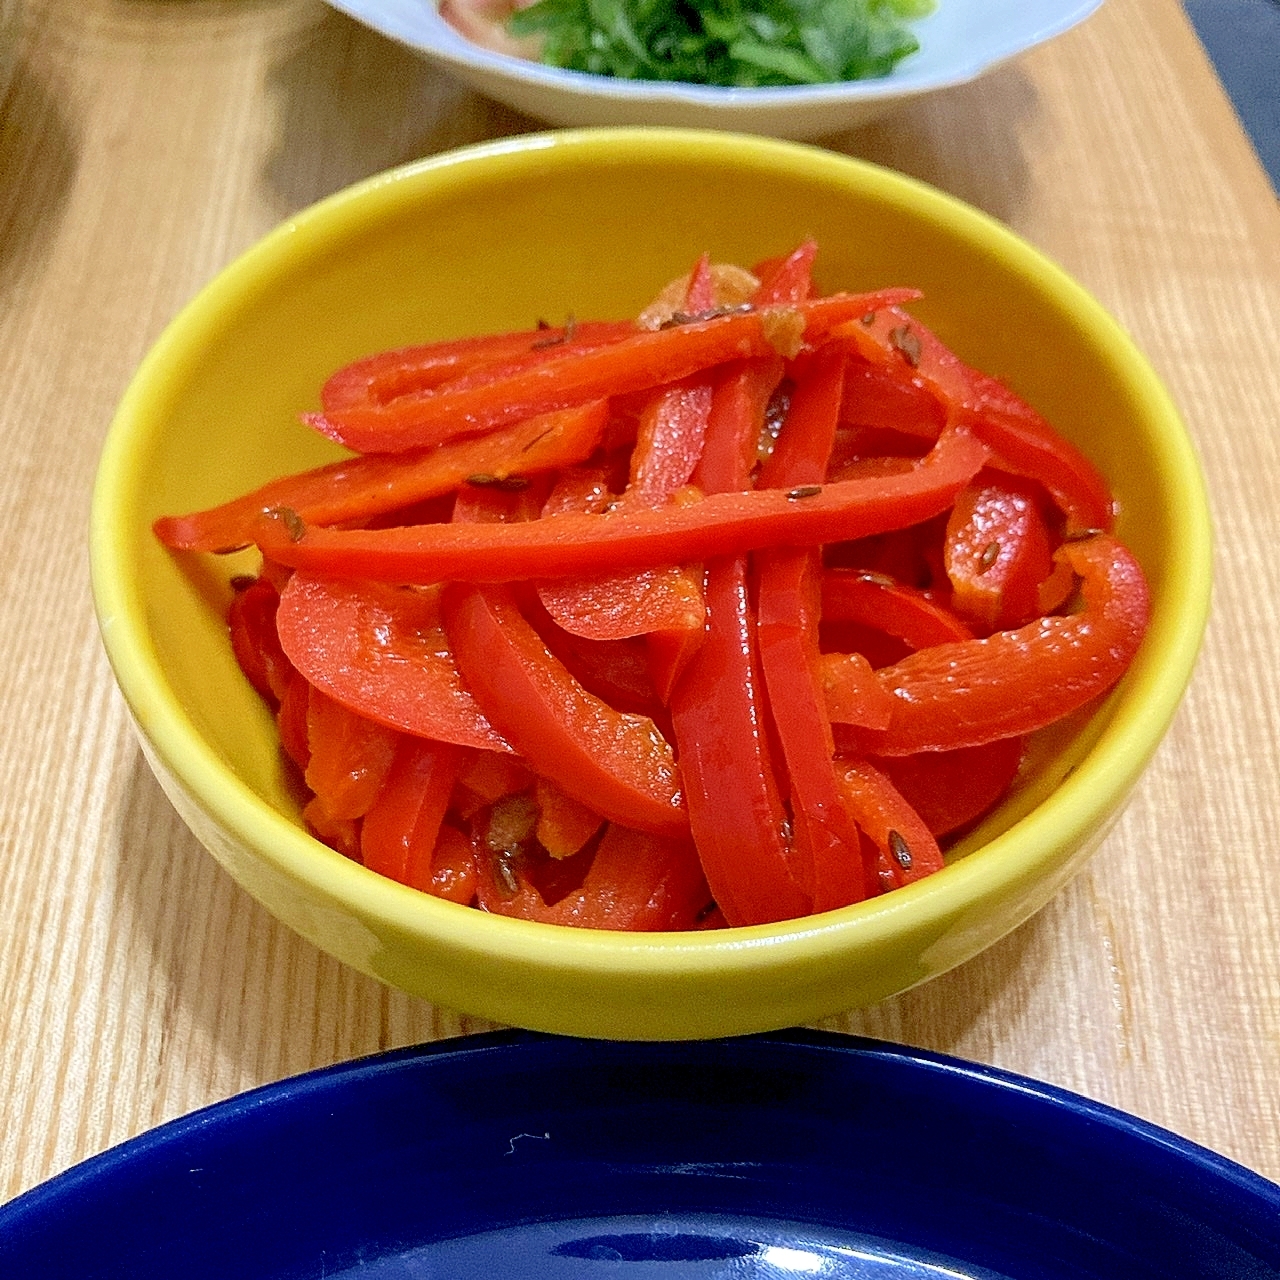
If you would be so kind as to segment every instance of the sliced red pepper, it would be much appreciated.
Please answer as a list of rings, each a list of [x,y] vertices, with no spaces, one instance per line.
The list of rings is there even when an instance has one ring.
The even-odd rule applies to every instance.
[[[813,546],[914,525],[949,508],[955,495],[986,461],[987,450],[965,432],[947,432],[920,463],[904,474],[793,489],[712,494],[696,504],[669,506],[661,510],[559,516],[504,525],[458,523],[372,530],[297,529],[284,517],[260,520],[256,537],[265,553],[284,564],[341,577],[363,577],[389,582],[492,581],[588,575],[614,569],[690,562],[772,546]]]
[[[631,480],[623,499],[654,508],[664,505],[692,476],[703,449],[712,396],[711,382],[701,379],[668,388],[657,394],[642,414],[637,440],[632,455]]]
[[[761,451],[761,443],[771,402],[783,378],[786,366],[775,351],[763,357],[723,368],[713,382],[714,390],[703,453],[694,474],[695,483],[707,494],[737,492],[751,487],[751,478]],[[802,302],[810,293],[812,261],[817,247],[807,242],[789,256],[768,264],[755,298],[757,306],[787,306]]]
[[[661,641],[661,651],[676,668],[688,657],[701,635],[704,616],[700,574],[681,565],[669,565],[628,573],[544,583],[539,592],[543,605],[558,624],[570,633],[592,639],[620,639],[660,632],[675,633]],[[701,453],[711,401],[711,384],[682,385],[660,392],[642,414],[640,431],[632,456],[631,479],[627,489],[610,503],[613,510],[661,509],[688,480]],[[657,684],[669,691],[678,672],[660,662]],[[595,485],[585,490],[582,510],[589,510],[599,501]],[[559,509],[564,512],[567,499],[562,491]]]
[[[481,906],[492,912],[537,922],[616,931],[663,931],[692,929],[711,898],[693,845],[688,840],[669,839],[615,825],[607,827],[593,855],[582,883],[549,906],[529,879],[522,875],[518,857],[499,868],[498,857],[478,854]]]
[[[987,469],[959,494],[948,520],[944,548],[946,571],[952,586],[952,606],[984,632],[1017,628],[1041,614],[1040,589],[1052,572],[1054,562],[1049,532],[1041,513],[1039,489],[1031,483]]]
[[[429,892],[438,897],[466,906],[471,906],[477,894],[478,878],[475,854],[470,840],[454,827],[446,824],[441,827],[436,846],[431,855]]]
[[[818,249],[815,241],[807,240],[787,255],[758,264],[754,271],[760,283],[754,298],[757,304],[804,300],[813,295],[812,272]]]
[[[798,859],[788,834],[788,817],[776,774],[760,665],[757,620],[750,596],[746,558],[739,555],[712,561],[706,571],[707,624],[702,643],[671,693],[670,706],[692,829],[701,862],[721,913],[732,924],[761,923],[801,915],[812,909],[812,858],[802,854]],[[782,372],[776,358],[728,370],[716,386],[698,480],[713,493],[747,488],[770,398]]]
[[[559,353],[533,366],[518,365],[507,374],[487,368],[423,392],[404,394],[382,406],[354,408],[307,419],[322,433],[360,452],[395,452],[434,445],[461,435],[475,434],[536,415],[608,396],[616,396],[672,383],[724,362],[771,354],[778,317],[768,308],[740,311],[635,334],[602,347]],[[865,295],[838,294],[797,304],[806,341],[816,341],[836,325],[870,309],[916,298],[917,291],[893,289]]]
[[[878,887],[884,892],[921,879],[941,869],[944,863],[936,838],[886,775],[865,760],[844,760],[839,762],[839,776],[846,803],[855,815],[859,826],[875,846]]]
[[[525,762],[512,755],[482,751],[474,754],[470,762],[465,764],[456,784],[453,807],[466,819],[470,819],[481,809],[492,805],[502,797],[528,790],[534,783],[534,775]]]
[[[293,668],[280,645],[276,627],[276,616],[280,597],[273,584],[265,578],[259,577],[236,591],[228,611],[228,626],[233,652],[241,669],[260,696],[274,706],[278,706],[285,694],[293,674]]]
[[[878,765],[936,838],[941,838],[966,827],[994,807],[1006,793],[1016,776],[1024,751],[1023,738],[1011,737],[978,746],[949,751],[930,751],[876,761]]]
[[[467,756],[463,748],[404,735],[397,746],[395,758],[379,794],[364,816],[360,835],[361,859],[366,867],[392,879],[427,892],[432,892],[432,859],[455,781]]]
[[[301,770],[305,772],[310,756],[307,726],[308,708],[311,686],[305,678],[295,670],[292,674],[276,714],[277,725],[282,747],[287,757]]]
[[[307,802],[303,810],[303,820],[309,831],[319,840],[344,856],[356,861],[360,858],[359,843],[360,819],[335,815],[331,812],[324,797],[316,795]]]
[[[900,640],[914,650],[948,642],[963,641],[974,637],[970,628],[949,609],[921,590],[907,586],[884,574],[869,570],[835,568],[826,570],[822,584],[822,614],[824,621],[854,623],[879,630]]]
[[[946,424],[946,412],[938,398],[915,382],[903,377],[900,372],[888,370],[881,364],[857,358],[848,362],[841,412],[841,421],[852,426],[888,431],[926,439],[936,439]]]
[[[690,930],[710,901],[710,892],[693,844],[687,839],[664,838],[614,825],[606,829],[580,890],[565,896],[548,911],[548,922],[589,928],[640,931]]]
[[[793,362],[793,386],[785,419],[768,457],[761,465],[757,483],[760,488],[785,488],[823,484],[834,439],[842,392],[846,350],[842,344],[832,342],[825,345],[802,361]]]
[[[538,817],[535,832],[538,841],[554,859],[578,854],[598,832],[604,820],[595,810],[570,796],[560,787],[546,778],[537,778],[534,795],[538,810]]]
[[[781,381],[784,370],[783,361],[772,353],[764,358],[728,366],[716,378],[704,452],[695,471],[694,483],[707,494],[731,493],[746,489],[757,458],[761,434],[770,402]]]
[[[689,829],[672,750],[649,718],[617,711],[587,692],[552,654],[522,615],[508,587],[473,588],[451,585],[444,591],[443,604],[445,627],[460,667],[482,708],[536,772],[550,778],[567,792],[611,820],[656,834],[681,835]]]
[[[321,801],[327,814],[335,820],[361,818],[376,799],[382,788],[395,756],[399,737],[394,731],[355,713],[313,687],[310,692],[307,707],[309,757],[305,772],[306,784]]]
[[[829,726],[844,724],[866,729],[883,730],[891,723],[896,701],[879,681],[869,660],[859,651],[820,654],[820,670],[825,712]]]
[[[812,909],[812,898],[800,887],[787,834],[787,816],[775,777],[758,666],[756,629],[744,561],[736,557],[712,562],[707,569],[708,628],[704,641],[672,694],[671,711],[692,832],[714,898],[730,924],[742,926],[804,916]]]
[[[160,517],[153,526],[164,545],[180,550],[226,551],[252,543],[256,520],[267,510],[285,507],[309,524],[330,525],[369,519],[450,492],[471,478],[506,483],[534,473],[575,465],[587,458],[598,445],[608,417],[608,402],[601,400],[518,422],[482,437],[448,443],[430,450],[388,457],[368,456],[344,459],[312,470],[280,478],[220,506],[189,515]]]
[[[1115,503],[1105,479],[1083,452],[1052,428],[1039,413],[999,381],[975,370],[969,370],[977,391],[978,408],[970,423],[975,435],[992,449],[994,464],[1040,483],[1051,494],[1066,517],[1065,533],[1074,537],[1095,530],[1109,532],[1114,527]]]
[[[282,594],[276,620],[280,644],[298,670],[331,698],[379,723],[421,737],[488,751],[510,752],[513,748],[485,716],[461,676],[443,627],[438,591],[398,588],[371,581],[342,581],[296,572]]]
[[[381,352],[349,363],[330,376],[322,387],[321,404],[327,414],[358,408],[378,408],[406,394],[428,390],[477,369],[526,357],[543,360],[564,349],[599,346],[636,332],[633,321],[591,322],[440,341]]]
[[[586,578],[563,578],[539,584],[540,601],[557,624],[572,634],[596,641],[619,640],[666,631],[702,631],[705,613],[700,577],[682,566],[670,565]]]
[[[1065,513],[1068,535],[1095,529],[1109,532],[1114,522],[1114,503],[1104,477],[1082,451],[1056,432],[1034,409],[1003,384],[966,364],[928,329],[895,304],[866,313],[857,323],[841,326],[837,333],[852,340],[868,360],[896,373],[907,382],[930,390],[945,408],[948,420],[967,427],[993,451],[995,465],[1041,483]]]
[[[877,673],[883,684],[898,700],[893,722],[873,746],[874,754],[888,756],[980,745],[1000,738],[1027,734],[1079,709],[1111,687],[1126,670],[1138,649],[1150,618],[1149,591],[1140,566],[1130,552],[1108,534],[1064,544],[1056,554],[1067,559],[1081,579],[1082,610],[1073,614],[1039,619],[1019,629],[961,643],[943,644],[915,653]]]
[[[812,895],[812,910],[820,912],[861,900],[866,886],[861,837],[842,801],[832,760],[834,746],[822,690],[818,640],[820,552],[806,549],[766,549],[756,554],[759,647],[764,681],[783,758],[802,887]],[[845,351],[833,343],[817,352],[805,377],[797,379],[786,420],[771,455],[761,470],[759,484],[785,488],[822,480],[834,437],[843,385]]]
[[[828,910],[861,900],[866,886],[859,832],[843,803],[832,762],[834,743],[823,690],[817,642],[817,584],[815,554],[803,551],[761,552],[758,565],[759,643],[764,681],[782,754],[801,886],[811,894],[814,913]]]

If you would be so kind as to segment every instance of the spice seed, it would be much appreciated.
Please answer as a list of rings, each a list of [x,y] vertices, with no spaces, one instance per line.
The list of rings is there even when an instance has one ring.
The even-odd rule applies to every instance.
[[[913,864],[913,858],[907,842],[898,831],[891,829],[888,833],[888,842],[890,850],[893,856],[903,870],[910,870]]]

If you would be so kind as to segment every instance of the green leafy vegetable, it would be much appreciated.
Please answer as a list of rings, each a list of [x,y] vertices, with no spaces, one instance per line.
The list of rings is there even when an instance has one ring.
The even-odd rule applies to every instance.
[[[511,35],[541,37],[541,61],[563,68],[628,79],[689,82],[730,87],[750,87],[825,83],[882,77],[920,46],[907,23],[932,11],[935,0],[701,0],[697,7],[686,0],[537,0],[532,6],[514,13],[506,24]]]

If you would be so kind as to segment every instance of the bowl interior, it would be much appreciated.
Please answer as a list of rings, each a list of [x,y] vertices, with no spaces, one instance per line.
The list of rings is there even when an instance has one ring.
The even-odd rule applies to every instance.
[[[299,811],[279,759],[272,719],[238,672],[222,621],[232,575],[247,568],[244,558],[174,557],[151,537],[153,518],[214,504],[270,478],[329,458],[337,451],[300,423],[329,371],[356,356],[413,342],[565,319],[629,316],[706,249],[717,260],[751,263],[813,237],[820,245],[818,276],[825,288],[913,284],[926,295],[913,309],[967,360],[1006,379],[1088,452],[1111,478],[1121,505],[1120,529],[1150,576],[1156,610],[1150,638],[1129,677],[1101,710],[1048,738],[1017,794],[964,843],[962,853],[1018,827],[1019,849],[988,848],[965,869],[973,902],[1020,879],[1056,877],[1119,803],[1165,730],[1192,666],[1208,598],[1208,534],[1198,470],[1175,411],[1146,364],[1091,298],[1023,243],[987,218],[922,186],[879,169],[805,147],[720,134],[598,131],[530,137],[426,161],[341,194],[286,224],[217,279],[177,320],[150,355],[122,404],[106,448],[95,499],[93,561],[95,591],[107,649],[144,738],[160,761],[220,817],[234,796],[240,822],[261,824],[251,841],[276,845]],[[308,855],[354,892],[376,877],[309,842]],[[943,895],[955,866],[919,891]]]

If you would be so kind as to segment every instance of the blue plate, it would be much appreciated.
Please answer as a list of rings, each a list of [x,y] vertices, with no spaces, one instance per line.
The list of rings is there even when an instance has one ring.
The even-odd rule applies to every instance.
[[[1201,1148],[1121,1113],[1028,1080],[924,1052],[841,1036],[799,1032],[710,1042],[647,1044],[571,1040],[516,1032],[487,1034],[374,1057],[268,1086],[167,1125],[92,1159],[0,1208],[0,1277],[211,1280],[467,1278],[690,1280],[717,1277],[847,1277],[859,1280],[1131,1280],[1280,1277],[1280,1188]]]

